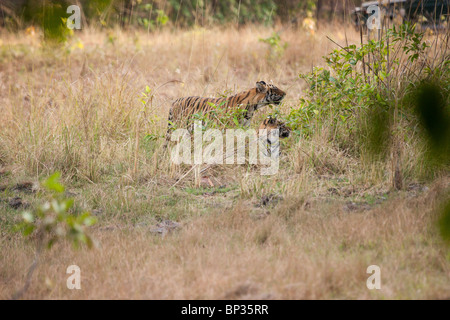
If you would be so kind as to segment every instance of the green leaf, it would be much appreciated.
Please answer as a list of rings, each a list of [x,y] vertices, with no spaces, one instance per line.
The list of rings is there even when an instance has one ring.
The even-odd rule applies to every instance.
[[[57,193],[61,193],[64,192],[65,188],[64,187],[60,182],[60,176],[61,176],[59,172],[55,172],[55,173],[45,180],[42,184],[44,187],[50,191],[53,191]]]
[[[446,201],[448,202],[443,205],[442,204],[441,212],[441,216],[439,220],[439,226],[441,235],[446,242],[450,243],[450,201]]]
[[[97,223],[97,219],[94,217],[87,217],[84,221],[84,225],[89,227],[90,226],[91,226]]]
[[[28,236],[29,235],[34,231],[35,227],[34,225],[27,225],[23,228],[22,232],[24,236]]]

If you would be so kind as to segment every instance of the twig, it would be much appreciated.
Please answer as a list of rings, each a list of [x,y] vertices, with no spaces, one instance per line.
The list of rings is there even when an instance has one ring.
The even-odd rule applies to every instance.
[[[34,259],[28,270],[24,286],[12,296],[12,300],[17,300],[21,299],[28,289],[31,283],[32,276],[39,262],[43,246],[43,238],[42,240],[43,235],[41,234],[39,238],[37,247]]]

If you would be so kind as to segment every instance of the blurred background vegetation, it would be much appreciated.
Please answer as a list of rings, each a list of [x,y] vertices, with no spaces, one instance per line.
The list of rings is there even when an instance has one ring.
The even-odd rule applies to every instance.
[[[360,4],[361,0],[351,1],[327,0],[183,0],[80,0],[73,1],[62,0],[1,0],[0,5],[0,24],[7,25],[12,28],[25,27],[31,24],[43,24],[45,15],[50,15],[55,11],[65,10],[69,5],[75,4],[80,6],[84,15],[83,22],[90,25],[113,26],[119,24],[123,27],[143,27],[149,30],[166,25],[174,27],[186,27],[196,25],[205,26],[231,24],[241,25],[258,22],[268,25],[277,22],[290,22],[297,23],[301,18],[310,17],[327,19],[344,18],[349,6],[353,7]]]

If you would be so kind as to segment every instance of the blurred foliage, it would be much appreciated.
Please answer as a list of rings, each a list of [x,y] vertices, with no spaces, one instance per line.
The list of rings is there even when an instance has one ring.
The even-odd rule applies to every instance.
[[[252,22],[261,22],[267,24],[272,23],[276,13],[276,1],[272,0],[263,0],[259,1],[249,0],[225,0],[221,1],[215,0],[211,1],[197,0],[187,0],[183,1],[169,0],[170,8],[167,10],[172,21],[179,25],[189,25],[198,24],[202,25],[206,23],[219,23],[238,22],[242,24]]]
[[[42,185],[50,195],[49,199],[39,206],[33,212],[28,211],[22,212],[22,222],[17,225],[17,229],[22,231],[24,236],[36,236],[38,240],[37,246],[39,251],[43,245],[49,248],[60,239],[66,239],[70,242],[77,248],[82,244],[86,244],[88,247],[92,247],[93,243],[91,237],[87,234],[86,229],[96,223],[96,218],[91,216],[88,211],[78,215],[71,213],[74,204],[74,200],[66,197],[64,193],[65,189],[60,182],[60,173],[55,173],[42,182]]]
[[[65,11],[68,6],[73,4],[80,5],[83,13],[83,23],[111,27],[118,24],[124,27],[134,26],[147,28],[149,30],[167,25],[178,27],[184,27],[196,25],[207,26],[222,24],[239,24],[256,23],[269,25],[275,21],[288,22],[296,22],[299,17],[311,16],[317,8],[316,2],[321,2],[321,11],[329,12],[328,16],[335,13],[336,5],[334,0],[182,0],[79,0],[75,2],[66,0],[3,0],[4,4],[0,8],[0,26],[7,23],[9,27],[26,27],[30,24],[37,24],[49,29],[50,34],[60,31],[60,20],[69,16]],[[17,22],[20,19],[22,23]]]
[[[429,81],[423,81],[413,90],[407,101],[412,106],[419,120],[420,127],[423,133],[423,139],[428,146],[428,157],[429,161],[438,166],[444,166],[449,164],[450,160],[450,125],[449,88],[442,87],[442,83]]]
[[[21,9],[23,20],[29,23],[39,25],[43,31],[45,41],[49,43],[60,43],[65,41],[72,33],[72,32],[66,25],[67,18],[71,15],[66,13],[67,8],[70,4],[69,2],[62,0],[58,1],[26,1]]]
[[[270,37],[266,38],[260,38],[259,41],[265,43],[269,45],[269,49],[267,57],[268,61],[272,63],[276,61],[281,58],[285,51],[288,46],[288,45],[287,41],[282,43],[280,35],[278,32],[274,32]]]
[[[33,262],[28,269],[23,288],[14,293],[12,300],[21,299],[30,286],[33,273],[40,261],[42,252],[45,248],[49,249],[57,242],[64,239],[69,241],[75,248],[79,248],[81,244],[85,244],[90,248],[95,244],[85,229],[97,223],[97,219],[92,217],[88,211],[78,215],[73,213],[74,200],[65,196],[65,188],[60,182],[60,173],[57,172],[52,175],[42,182],[41,185],[45,190],[44,196],[49,195],[48,199],[32,211],[24,211],[22,214],[22,221],[15,226],[17,231],[21,231],[24,236],[31,240],[35,247],[35,256]]]
[[[441,217],[439,221],[440,232],[442,237],[446,242],[450,244],[450,199],[447,199],[442,205],[440,210]]]

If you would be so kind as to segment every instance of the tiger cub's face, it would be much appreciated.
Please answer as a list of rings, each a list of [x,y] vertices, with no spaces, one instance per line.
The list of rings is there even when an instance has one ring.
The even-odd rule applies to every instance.
[[[285,138],[289,137],[291,130],[288,126],[286,126],[283,122],[271,117],[269,117],[262,122],[259,128],[260,129],[267,129],[269,138],[271,135],[272,130],[278,129],[279,131],[279,137],[281,138]]]
[[[277,105],[281,103],[286,94],[285,92],[275,86],[271,84],[267,84],[263,81],[260,81],[256,83],[256,91],[259,97],[260,96],[261,96],[260,105],[262,106],[270,104],[275,104]]]

